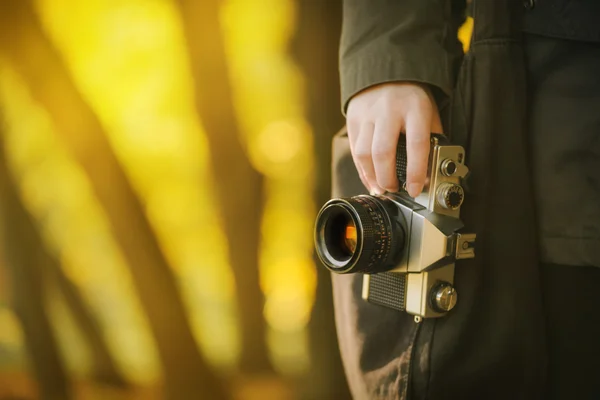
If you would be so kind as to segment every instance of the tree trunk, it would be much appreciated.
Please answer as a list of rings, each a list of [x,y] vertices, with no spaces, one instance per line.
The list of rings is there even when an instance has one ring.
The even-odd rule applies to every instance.
[[[109,144],[99,121],[76,87],[68,70],[53,45],[44,34],[31,1],[17,0],[8,0],[3,2],[3,11],[0,15],[1,47],[3,54],[24,79],[32,95],[51,115],[57,131],[87,174],[99,201],[103,207],[112,226],[114,235],[126,260],[156,343],[164,374],[167,398],[177,400],[198,398],[199,394],[206,398],[217,399],[228,398],[220,380],[211,370],[199,352],[175,278],[159,245],[142,206]]]
[[[40,398],[46,400],[67,400],[72,398],[70,386],[58,345],[45,305],[46,297],[43,281],[44,268],[48,268],[51,258],[46,253],[33,219],[22,203],[8,171],[4,153],[3,139],[0,134],[0,221],[2,221],[2,237],[5,248],[6,265],[11,286],[11,302],[15,312],[21,323],[26,349],[29,356],[29,364],[37,384]]]
[[[67,307],[74,319],[76,326],[81,332],[84,340],[91,352],[92,358],[92,369],[93,377],[96,381],[119,387],[128,387],[128,382],[120,371],[104,337],[101,328],[78,288],[69,278],[54,258],[49,264],[49,283],[55,283],[58,290],[64,298]]]
[[[31,237],[31,241],[40,247],[38,251],[40,263],[36,278],[43,293],[47,293],[48,285],[55,283],[58,289],[64,297],[67,306],[74,318],[76,325],[80,329],[84,339],[92,354],[93,376],[97,381],[120,387],[127,387],[128,383],[119,370],[114,359],[102,334],[102,330],[83,298],[79,290],[65,274],[54,255],[50,253],[44,245],[44,241],[37,229],[28,229],[28,233]],[[29,213],[25,214],[25,208],[21,202],[17,204],[20,208],[16,214],[23,219],[23,226],[35,227],[35,219]],[[17,193],[7,175],[7,165],[0,165],[2,178],[7,177],[8,187],[6,194],[9,198],[18,200]],[[15,300],[21,296],[17,292]],[[7,204],[12,204],[12,201],[7,201]]]
[[[314,197],[317,207],[321,207],[330,197],[331,185],[331,142],[334,133],[342,127],[344,122],[340,109],[340,93],[338,69],[338,48],[341,29],[342,0],[316,1],[298,0],[298,25],[292,50],[302,69],[307,83],[307,98],[308,118],[314,132],[315,178],[315,188]],[[301,396],[305,399],[351,399],[341,362],[335,327],[330,272],[321,265],[315,253],[314,259],[317,267],[317,285],[316,296],[309,326],[310,350],[312,366],[307,377],[309,384],[301,385]]]
[[[264,297],[260,288],[258,267],[263,200],[263,177],[252,167],[243,147],[232,99],[223,40],[219,23],[219,1],[178,0],[191,59],[191,67],[195,76],[197,109],[207,133],[212,169],[223,223],[229,246],[229,258],[235,279],[241,328],[242,350],[240,369],[248,373],[270,373],[272,369],[266,342],[266,325],[263,313]]]

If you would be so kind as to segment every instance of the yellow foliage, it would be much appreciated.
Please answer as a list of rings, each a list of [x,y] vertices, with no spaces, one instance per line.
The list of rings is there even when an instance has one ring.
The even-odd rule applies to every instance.
[[[267,176],[267,200],[262,231],[261,280],[266,299],[265,316],[272,330],[270,336],[274,343],[279,343],[276,338],[287,337],[287,346],[271,346],[275,362],[283,371],[294,372],[293,363],[301,366],[307,352],[304,332],[314,300],[315,278],[314,264],[311,259],[314,206],[312,199],[312,132],[305,120],[303,80],[300,72],[289,56],[286,47],[294,28],[295,6],[292,0],[268,0],[257,2],[241,0],[226,1],[221,13],[236,109],[248,143],[249,155],[255,167]]]
[[[19,323],[16,318],[15,314],[9,309],[5,307],[0,307],[0,325],[3,329],[0,329],[0,343],[8,347],[16,348],[22,346],[22,332]]]
[[[460,28],[458,34],[459,39],[463,45],[463,49],[465,52],[469,50],[471,37],[474,24],[474,21],[472,17],[467,17],[465,22]]]
[[[219,223],[208,166],[206,138],[194,105],[194,84],[179,16],[173,1],[35,0],[47,34],[65,60],[77,86],[98,117],[122,165],[143,202],[159,240],[177,276],[199,344],[212,362],[226,367],[234,364],[239,351],[236,315],[244,310],[235,310],[235,289],[227,258],[227,243]],[[302,75],[287,53],[288,43],[294,30],[295,9],[293,0],[267,0],[259,2],[234,0],[223,2],[222,20],[234,97],[242,136],[253,165],[266,176],[267,205],[262,229],[261,282],[266,296],[265,317],[271,329],[270,338],[289,337],[288,346],[272,346],[274,361],[285,371],[307,362],[304,332],[314,299],[315,273],[312,261],[312,150],[311,130],[305,119]],[[81,288],[99,319],[124,371],[135,381],[154,380],[158,368],[154,346],[124,260],[112,236],[111,229],[85,175],[57,138],[50,117],[31,99],[19,77],[4,66],[0,79],[0,94],[6,110],[11,161],[27,204],[42,223],[45,237],[59,257],[68,276]],[[70,323],[64,322],[60,337],[63,343],[76,336]],[[59,321],[69,321],[58,299],[53,312]],[[85,357],[72,357],[69,362],[85,370]]]
[[[218,217],[208,163],[206,138],[194,104],[194,85],[180,19],[173,1],[121,0],[35,0],[46,32],[65,60],[80,91],[95,111],[132,183],[139,194],[159,240],[178,279],[198,341],[211,362],[227,367],[234,365],[240,351],[236,317],[245,310],[235,310],[235,288],[227,257],[227,244]],[[291,0],[224,0],[221,16],[236,112],[242,129],[240,133],[252,164],[265,176],[266,210],[261,228],[262,238],[260,261],[261,283],[266,299],[264,314],[270,328],[269,341],[274,361],[282,372],[296,373],[308,367],[306,327],[314,301],[316,275],[312,255],[312,231],[314,222],[312,131],[306,120],[303,76],[288,54],[288,46],[295,27],[295,2]],[[0,71],[0,95],[8,124],[7,138],[11,163],[27,205],[41,222],[45,238],[61,260],[65,272],[79,286],[101,322],[117,360],[132,380],[143,381],[153,380],[158,372],[155,350],[125,262],[86,176],[57,139],[50,117],[30,97],[20,77],[4,65]],[[0,343],[15,343],[19,336],[12,314],[0,308]],[[53,312],[61,323],[61,339],[64,344],[76,336],[58,299]],[[469,17],[458,35],[467,50],[473,22]],[[71,363],[85,368],[85,357],[71,357]]]
[[[157,367],[154,352],[148,330],[123,259],[113,239],[106,217],[97,202],[86,177],[55,135],[48,115],[30,97],[19,77],[4,66],[0,75],[0,95],[8,128],[6,137],[8,154],[16,176],[20,179],[23,198],[33,214],[42,221],[43,233],[50,248],[55,251],[67,275],[80,287],[105,329],[108,341],[116,347],[115,358],[127,368],[130,378],[135,381],[144,381],[154,379]],[[133,330],[137,333],[136,345],[142,348],[143,357],[133,351],[131,346],[125,347],[117,345],[124,337],[124,332]],[[65,321],[64,308],[54,306],[53,313],[59,321]],[[60,324],[62,336],[67,338],[73,335],[68,325]],[[83,361],[77,357],[69,357],[69,362]],[[86,365],[76,365],[72,369],[84,369]]]

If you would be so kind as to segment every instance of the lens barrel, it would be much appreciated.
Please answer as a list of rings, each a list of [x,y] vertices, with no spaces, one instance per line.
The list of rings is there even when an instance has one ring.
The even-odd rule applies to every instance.
[[[398,206],[388,198],[363,195],[353,197],[330,200],[324,205],[317,216],[315,228],[315,247],[319,258],[326,267],[333,272],[342,274],[349,273],[376,273],[388,271],[393,268],[399,252],[403,250],[405,242],[405,233],[403,227],[394,216],[399,215]]]

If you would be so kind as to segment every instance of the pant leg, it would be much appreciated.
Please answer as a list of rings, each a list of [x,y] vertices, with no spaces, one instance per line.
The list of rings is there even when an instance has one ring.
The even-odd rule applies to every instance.
[[[600,399],[600,293],[600,44],[564,40],[526,34],[524,43],[527,57],[531,151],[541,257],[545,263],[541,269],[548,358],[547,398],[552,400],[589,399]]]
[[[547,331],[547,341],[549,357],[548,384],[548,400],[593,400],[600,399],[600,268],[592,267],[577,267],[568,265],[544,264],[542,270],[542,281]]]

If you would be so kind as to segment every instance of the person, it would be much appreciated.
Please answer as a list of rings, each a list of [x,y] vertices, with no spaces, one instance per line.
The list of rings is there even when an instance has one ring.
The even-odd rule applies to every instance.
[[[408,164],[406,192],[415,198],[426,183],[430,133],[444,133],[467,148],[467,162],[472,174],[462,213],[467,227],[478,234],[475,259],[457,261],[455,283],[460,297],[457,306],[447,316],[415,324],[409,315],[369,304],[361,299],[359,275],[333,275],[336,321],[343,363],[354,399],[599,399],[600,351],[600,221],[600,73],[600,2],[593,0],[474,0],[471,9],[475,24],[469,50],[465,56],[456,33],[465,19],[466,0],[345,0],[340,48],[341,109],[346,119],[346,130],[334,139],[334,195],[347,196],[365,192],[376,194],[399,191],[395,167],[395,153],[399,135],[406,135]]]

